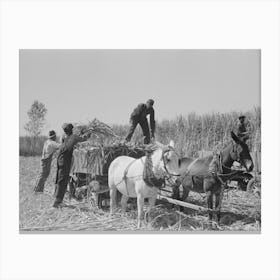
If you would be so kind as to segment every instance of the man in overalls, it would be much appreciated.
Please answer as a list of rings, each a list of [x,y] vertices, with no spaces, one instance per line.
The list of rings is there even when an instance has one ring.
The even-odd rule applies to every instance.
[[[57,208],[63,206],[62,202],[66,191],[69,179],[69,175],[71,167],[72,156],[74,147],[77,143],[87,140],[89,134],[85,134],[81,137],[73,134],[73,126],[71,123],[67,123],[62,126],[66,136],[64,138],[63,142],[60,147],[58,152],[57,163],[56,185],[55,194],[55,199],[53,207]]]
[[[136,126],[139,124],[141,127],[143,132],[144,138],[144,144],[149,144],[151,140],[151,137],[154,138],[155,127],[154,110],[153,108],[154,100],[150,99],[145,103],[141,103],[135,108],[130,117],[130,127],[129,132],[126,138],[126,140],[128,143],[131,139],[135,130]],[[150,128],[149,126],[147,118],[147,115],[150,115]],[[150,131],[151,129],[151,133],[150,135]]]
[[[40,173],[37,179],[36,184],[34,188],[34,192],[37,193],[43,193],[44,189],[44,185],[50,173],[52,160],[54,152],[60,147],[60,144],[56,142],[56,135],[55,131],[51,130],[53,131],[49,131],[49,136],[47,140],[45,142],[43,148],[42,156],[41,161],[41,168]]]

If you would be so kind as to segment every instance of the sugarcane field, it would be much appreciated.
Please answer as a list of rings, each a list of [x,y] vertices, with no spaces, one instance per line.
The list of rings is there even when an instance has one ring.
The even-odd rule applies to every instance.
[[[219,223],[212,221],[210,229],[207,207],[206,194],[191,191],[187,199],[182,199],[184,191],[182,186],[179,187],[178,197],[174,197],[174,186],[167,181],[159,188],[155,205],[150,209],[147,201],[145,201],[143,222],[140,228],[137,227],[137,202],[135,198],[129,198],[127,205],[127,211],[123,213],[120,206],[121,200],[119,191],[117,196],[118,204],[115,214],[110,214],[110,197],[108,185],[108,169],[111,162],[120,155],[129,155],[134,158],[140,158],[145,156],[149,149],[148,145],[141,144],[141,133],[140,128],[136,133],[139,141],[127,143],[122,142],[120,137],[113,130],[106,126],[106,130],[95,119],[95,126],[88,124],[92,132],[90,137],[87,141],[77,144],[74,150],[68,186],[64,199],[64,207],[58,208],[51,207],[54,199],[54,188],[56,173],[56,158],[54,157],[51,164],[51,172],[45,184],[44,191],[36,193],[30,186],[35,186],[40,166],[40,156],[20,156],[20,231],[122,231],[144,230],[151,231],[207,231],[211,230],[222,231],[260,231],[261,219],[261,195],[260,184],[253,190],[247,189],[251,177],[244,177],[244,181],[232,178],[224,190],[221,219]],[[178,119],[176,125],[160,129],[170,129],[170,135],[179,135],[174,143],[182,143],[177,148],[177,153],[182,155],[191,150],[195,159],[213,153],[200,150],[195,156],[195,147],[200,147],[196,140],[200,137],[187,127],[187,120],[184,124],[182,119]],[[186,127],[194,139],[183,144],[184,138],[176,133]],[[87,125],[75,125],[73,131],[79,135],[87,129]],[[195,121],[202,121],[198,117]]]
[[[225,51],[189,50],[128,50],[48,51],[40,52],[22,50],[21,55],[21,88],[19,154],[19,233],[75,233],[79,232],[86,233],[201,233],[261,233],[261,115],[259,81],[259,50],[229,50]]]

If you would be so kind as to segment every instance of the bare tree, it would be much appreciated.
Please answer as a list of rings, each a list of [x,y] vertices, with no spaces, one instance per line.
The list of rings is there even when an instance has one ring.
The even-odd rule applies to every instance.
[[[42,128],[44,127],[45,123],[45,116],[47,112],[47,110],[44,104],[36,100],[35,100],[31,106],[30,110],[27,112],[29,119],[24,128],[31,136],[36,138],[37,137],[41,134]]]
[[[35,100],[31,106],[31,107],[27,113],[29,118],[29,121],[25,124],[24,128],[30,135],[30,149],[31,155],[35,155],[36,153],[36,145],[38,145],[39,141],[39,137],[45,124],[45,116],[47,112],[47,110],[44,104],[36,100]]]

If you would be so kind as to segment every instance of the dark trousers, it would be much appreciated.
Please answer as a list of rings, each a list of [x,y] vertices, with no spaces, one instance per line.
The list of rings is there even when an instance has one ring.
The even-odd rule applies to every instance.
[[[132,137],[136,127],[138,124],[140,125],[143,132],[144,138],[144,144],[149,144],[150,142],[150,135],[149,126],[148,122],[146,118],[138,120],[136,119],[131,118],[130,121],[130,125],[129,132],[126,138],[127,141],[130,141]]]
[[[49,157],[45,159],[41,159],[41,163],[40,167],[41,169],[37,179],[36,184],[34,188],[34,192],[43,192],[44,190],[44,185],[50,173],[52,160],[52,156]]]
[[[66,191],[69,180],[69,176],[70,170],[71,165],[67,164],[66,166],[64,165],[59,165],[58,163],[57,168],[56,184],[55,193],[55,198],[57,202],[62,202]]]

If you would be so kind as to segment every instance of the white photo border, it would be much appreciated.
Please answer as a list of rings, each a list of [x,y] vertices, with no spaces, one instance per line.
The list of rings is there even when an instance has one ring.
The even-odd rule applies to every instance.
[[[279,265],[280,261],[279,160],[279,76],[279,1],[273,1],[150,1],[12,1],[3,0],[1,5],[1,165],[0,212],[1,216],[0,237],[0,279],[280,279]],[[61,234],[20,235],[18,227],[18,210],[19,158],[18,154],[19,100],[19,49],[119,49],[135,49],[261,49],[262,61],[261,85],[262,105],[262,233],[257,235],[229,234],[169,234],[163,235],[131,234],[101,235]]]

